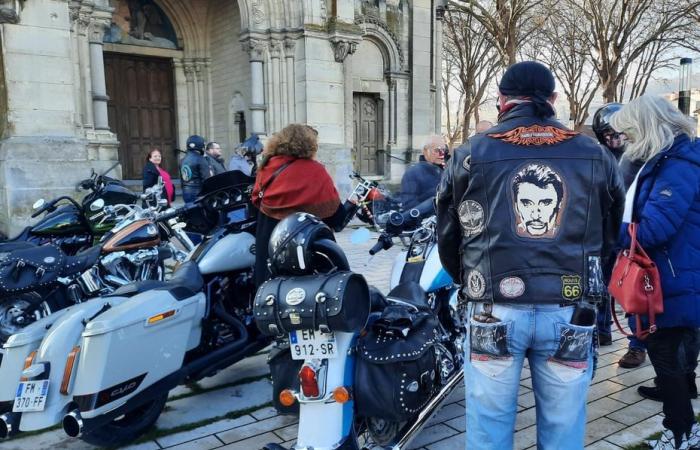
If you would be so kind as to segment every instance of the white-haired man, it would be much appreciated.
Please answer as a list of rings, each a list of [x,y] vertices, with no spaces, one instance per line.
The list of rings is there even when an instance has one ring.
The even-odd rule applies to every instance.
[[[440,181],[445,163],[445,158],[448,154],[448,147],[443,137],[438,135],[429,136],[423,147],[423,151],[418,162],[407,169],[402,179],[401,186],[402,209],[407,210],[412,208],[426,200],[435,197],[436,189]]]

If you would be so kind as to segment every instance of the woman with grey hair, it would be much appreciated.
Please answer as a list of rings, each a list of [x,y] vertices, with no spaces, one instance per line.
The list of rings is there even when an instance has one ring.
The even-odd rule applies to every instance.
[[[614,129],[625,134],[628,140],[626,156],[633,160],[639,159],[645,162],[628,192],[620,246],[627,249],[631,243],[626,224],[632,221],[638,223],[637,239],[659,268],[664,299],[664,313],[656,316],[657,331],[648,335],[647,342],[649,358],[657,374],[657,383],[663,403],[665,430],[660,439],[653,444],[655,449],[684,449],[700,446],[700,429],[696,423],[690,397],[696,394],[694,369],[696,365],[700,319],[700,238],[700,144],[695,137],[695,124],[663,97],[644,95],[628,103],[612,116],[611,123]]]

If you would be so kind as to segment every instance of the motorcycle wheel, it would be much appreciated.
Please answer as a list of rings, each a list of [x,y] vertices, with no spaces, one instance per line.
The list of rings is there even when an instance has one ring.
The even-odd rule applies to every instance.
[[[365,442],[364,445],[371,444],[382,447],[389,447],[397,442],[398,435],[401,428],[401,423],[389,421],[381,418],[367,418],[366,423],[367,428],[366,432],[369,438],[369,442]]]
[[[0,305],[0,347],[4,344],[10,336],[16,333],[29,324],[49,315],[53,312],[60,308],[50,297],[45,300],[38,294],[34,292],[19,294],[3,299]]]
[[[104,448],[113,448],[128,445],[139,437],[146,431],[153,426],[164,408],[168,396],[167,391],[165,394],[139,407],[120,416],[103,426],[84,434],[80,437],[83,441],[96,446]]]

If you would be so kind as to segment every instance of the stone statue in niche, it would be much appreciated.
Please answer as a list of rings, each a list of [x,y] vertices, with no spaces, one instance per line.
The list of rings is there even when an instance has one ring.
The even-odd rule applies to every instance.
[[[8,23],[15,24],[19,22],[19,13],[20,13],[23,1],[21,2],[18,0],[0,0],[0,23]]]
[[[113,0],[112,5],[114,9],[111,26],[105,34],[104,42],[175,49],[177,48],[177,38],[172,25],[163,11],[151,0]]]

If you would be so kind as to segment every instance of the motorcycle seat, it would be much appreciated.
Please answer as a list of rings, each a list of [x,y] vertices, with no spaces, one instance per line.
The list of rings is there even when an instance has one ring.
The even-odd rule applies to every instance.
[[[22,250],[38,246],[32,242],[9,240],[4,242],[0,243],[0,252],[4,253],[8,253],[17,250]]]
[[[67,256],[64,265],[64,269],[62,275],[66,276],[74,274],[79,274],[85,272],[96,264],[100,256],[102,250],[101,246],[97,245],[81,252],[73,256]]]
[[[427,300],[427,294],[419,284],[415,282],[405,282],[399,284],[391,290],[387,296],[387,300],[391,303],[392,300],[403,302],[415,307],[419,311],[423,311],[427,312],[431,310]]]
[[[192,261],[188,261],[181,265],[174,273],[173,277],[169,280],[165,281],[153,280],[144,280],[120,287],[105,297],[131,297],[144,292],[152,290],[166,290],[178,300],[182,300],[190,297],[201,291],[204,283],[196,262]]]
[[[386,297],[385,299],[384,295],[377,288],[373,286],[369,286],[370,300],[370,312],[382,312],[387,305]]]

